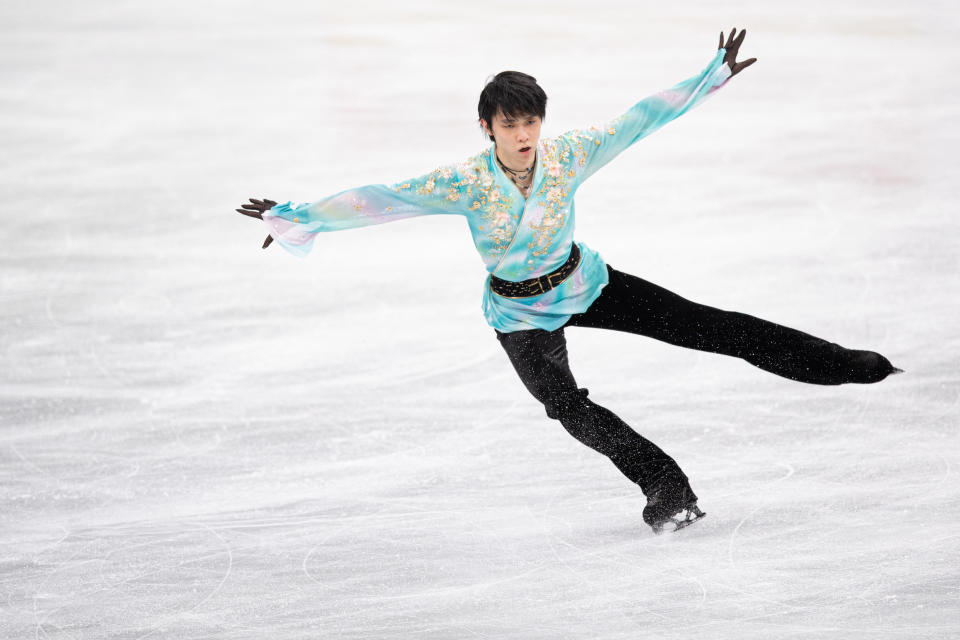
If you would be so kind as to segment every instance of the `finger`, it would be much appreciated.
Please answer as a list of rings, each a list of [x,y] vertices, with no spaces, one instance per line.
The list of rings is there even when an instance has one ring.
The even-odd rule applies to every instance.
[[[747,67],[751,65],[757,61],[757,58],[752,58],[745,61],[736,64],[732,71],[731,75],[738,73]]]
[[[255,198],[249,198],[250,201],[256,204],[261,205],[263,204],[263,201]]]
[[[741,31],[739,37],[738,35],[728,47],[727,50],[731,56],[730,60],[734,60],[739,53],[739,49],[743,40],[743,32]]]
[[[743,41],[746,33],[746,29],[742,29],[737,37],[735,41],[736,46],[739,48],[739,47]]]
[[[253,212],[241,209],[236,209],[236,211],[244,215],[262,220],[262,214],[258,212]]]
[[[742,30],[739,34],[732,38],[727,47],[728,52],[733,52],[734,57],[739,50],[742,40],[743,32]]]
[[[262,211],[263,209],[263,205],[261,204],[259,205],[246,203],[240,206],[245,209],[250,210]]]
[[[736,28],[732,28],[732,29],[729,35],[726,43],[725,48],[729,49],[733,41],[734,37],[736,33]]]
[[[722,30],[720,33],[719,40],[719,44],[718,49],[723,49],[724,41],[724,34]]]
[[[262,246],[263,249],[266,249],[273,241],[273,237],[270,235],[268,235],[265,240]]]
[[[271,208],[275,207],[277,203],[274,201],[268,199],[264,199],[264,204],[268,207],[266,208]]]

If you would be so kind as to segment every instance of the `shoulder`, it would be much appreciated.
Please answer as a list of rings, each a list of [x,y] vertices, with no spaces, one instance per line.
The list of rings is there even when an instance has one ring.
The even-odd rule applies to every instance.
[[[491,160],[492,154],[491,149],[488,148],[460,163],[453,168],[456,176],[455,179],[458,186],[475,186],[488,187],[492,185],[494,178],[491,169]]]
[[[544,162],[544,167],[547,172],[560,170],[564,168],[571,169],[584,165],[589,154],[602,137],[602,129],[594,126],[587,129],[572,129],[556,137],[546,138],[541,141],[541,149]]]
[[[391,188],[396,192],[413,194],[423,197],[439,197],[451,202],[457,202],[465,195],[469,196],[476,189],[490,188],[494,180],[490,167],[490,150],[486,150],[459,163],[443,165],[419,177],[392,184]]]
[[[606,148],[612,144],[616,144],[615,140],[619,137],[620,131],[624,116],[622,115],[601,125],[591,126],[587,128],[570,130],[558,137],[569,149],[571,155],[581,167],[585,165],[590,157],[601,148]]]

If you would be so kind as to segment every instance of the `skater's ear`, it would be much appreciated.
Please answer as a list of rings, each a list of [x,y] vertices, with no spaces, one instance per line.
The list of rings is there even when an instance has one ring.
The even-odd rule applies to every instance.
[[[493,139],[493,135],[492,131],[490,127],[485,119],[480,119],[480,124],[483,129],[485,133]]]

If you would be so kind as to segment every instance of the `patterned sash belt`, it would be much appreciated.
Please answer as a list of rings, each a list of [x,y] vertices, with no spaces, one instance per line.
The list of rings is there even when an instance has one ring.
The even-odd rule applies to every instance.
[[[553,272],[539,277],[517,282],[504,280],[492,275],[490,279],[490,285],[493,292],[503,297],[514,298],[532,297],[546,292],[558,286],[568,278],[579,266],[581,255],[578,246],[574,243],[567,261]]]

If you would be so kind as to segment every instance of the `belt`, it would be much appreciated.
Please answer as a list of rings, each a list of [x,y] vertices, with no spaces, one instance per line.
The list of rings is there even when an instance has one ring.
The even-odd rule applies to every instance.
[[[490,279],[490,286],[493,292],[503,297],[514,298],[530,297],[542,294],[558,286],[568,278],[579,267],[581,255],[578,246],[574,242],[569,256],[565,263],[552,272],[539,277],[517,282],[504,280],[492,275]]]

